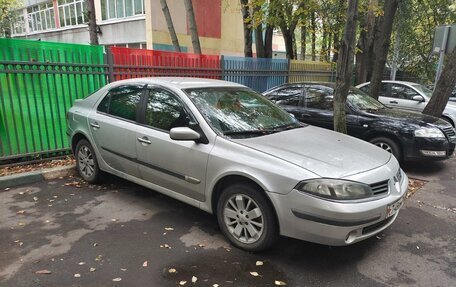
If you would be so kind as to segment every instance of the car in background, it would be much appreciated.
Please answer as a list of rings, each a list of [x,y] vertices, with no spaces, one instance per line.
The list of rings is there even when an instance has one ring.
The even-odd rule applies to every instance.
[[[432,91],[425,86],[417,83],[402,81],[383,80],[382,83],[378,100],[389,107],[407,110],[422,112],[432,96]],[[456,123],[456,103],[449,102],[443,111],[442,118],[449,122],[454,128]],[[370,85],[370,81],[356,86],[364,92],[369,93]]]
[[[119,81],[109,84],[85,99],[76,101],[68,113],[68,132],[80,176],[88,182],[95,182],[108,172],[147,187],[216,215],[221,230],[234,246],[251,251],[258,251],[269,247],[279,235],[330,245],[347,245],[369,238],[391,225],[397,217],[408,187],[408,178],[391,154],[352,137],[301,123],[284,110],[245,86],[224,81],[192,78],[144,78]]]
[[[452,92],[449,98],[449,101],[452,102],[456,102],[456,85]],[[426,85],[427,88],[432,91],[434,90],[434,84],[429,84],[431,85]]]
[[[358,89],[351,88],[348,96],[346,108],[346,115],[348,134],[374,144],[391,153],[400,161],[429,160],[441,160],[446,159],[452,155],[455,149],[456,137],[455,129],[447,122],[438,118],[414,112],[392,109],[387,107]],[[278,86],[264,93],[267,98],[279,105],[292,114],[299,120],[305,123],[333,130],[333,103],[334,83],[295,83]]]

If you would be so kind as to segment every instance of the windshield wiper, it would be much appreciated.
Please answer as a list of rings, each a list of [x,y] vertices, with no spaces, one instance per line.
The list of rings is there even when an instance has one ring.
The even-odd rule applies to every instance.
[[[259,134],[263,135],[273,133],[277,131],[267,130],[246,130],[244,131],[227,131],[222,133],[225,135],[254,135]]]
[[[294,129],[299,128],[305,127],[303,125],[295,123],[291,123],[293,124],[289,124],[280,126],[278,126],[267,130],[276,131],[282,131]]]

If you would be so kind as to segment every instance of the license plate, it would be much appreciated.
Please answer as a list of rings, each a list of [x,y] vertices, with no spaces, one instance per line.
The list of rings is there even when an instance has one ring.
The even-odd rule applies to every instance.
[[[402,206],[404,201],[404,197],[401,197],[400,199],[391,204],[387,205],[387,217],[390,217],[394,215]]]

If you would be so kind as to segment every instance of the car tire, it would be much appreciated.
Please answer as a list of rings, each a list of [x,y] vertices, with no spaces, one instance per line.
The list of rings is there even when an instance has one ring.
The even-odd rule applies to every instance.
[[[97,160],[96,155],[92,146],[87,140],[83,139],[77,143],[75,150],[76,165],[79,175],[86,181],[90,183],[95,183],[99,181],[101,174]]]
[[[391,153],[395,156],[398,161],[401,161],[401,156],[402,156],[400,147],[399,146],[395,141],[389,138],[385,137],[378,137],[371,139],[369,142],[381,148],[386,151],[387,151]]]
[[[278,225],[275,213],[273,207],[261,190],[252,186],[253,185],[239,183],[231,185],[224,189],[217,203],[217,217],[220,228],[233,245],[247,251],[258,252],[267,249],[275,242],[279,235]]]

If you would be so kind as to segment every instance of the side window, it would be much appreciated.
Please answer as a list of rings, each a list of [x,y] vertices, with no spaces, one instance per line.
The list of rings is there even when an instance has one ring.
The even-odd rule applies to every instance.
[[[394,95],[392,95],[392,84],[390,83],[382,83],[381,85],[380,92],[379,96],[386,97],[394,97]]]
[[[141,97],[142,91],[142,86],[136,86],[130,85],[128,86],[123,86],[112,89],[99,104],[97,110],[114,116],[133,121],[136,121],[137,109]]]
[[[368,94],[369,92],[370,85],[368,84],[366,85],[359,88],[359,89],[364,92]]]
[[[302,86],[292,86],[290,87],[285,87],[276,91],[275,91],[267,96],[269,99],[280,105],[299,106],[300,100],[302,96]]]
[[[413,96],[420,95],[414,90],[406,86],[398,84],[393,84],[392,89],[392,93],[393,97],[399,99],[412,100]]]
[[[333,98],[332,93],[329,92],[319,88],[310,86],[311,87],[306,87],[305,100],[305,106],[308,108],[324,110],[333,110]]]
[[[168,91],[161,89],[155,88],[150,90],[146,108],[146,124],[155,128],[167,131],[175,127],[187,127],[192,120],[186,111],[183,104],[175,95]]]

